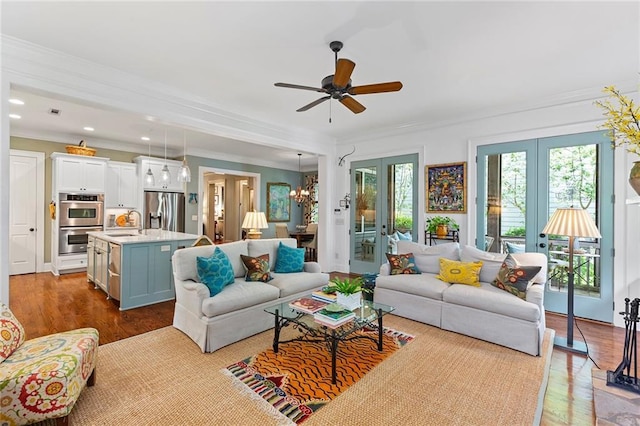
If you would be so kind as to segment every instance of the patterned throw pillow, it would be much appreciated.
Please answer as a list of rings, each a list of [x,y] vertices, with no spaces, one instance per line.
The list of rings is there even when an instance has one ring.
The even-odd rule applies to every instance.
[[[491,284],[516,296],[526,301],[526,291],[529,283],[538,273],[542,268],[539,266],[519,266],[510,254],[504,260],[496,278]]]
[[[254,257],[241,255],[241,258],[247,271],[245,278],[246,281],[256,281],[267,282],[274,278],[270,275],[269,258],[269,253]]]
[[[471,262],[464,262],[451,260],[444,258],[440,258],[440,273],[435,277],[450,284],[463,284],[480,287],[479,274],[483,264],[483,261]]]
[[[216,247],[211,257],[197,257],[197,271],[200,282],[204,284],[209,288],[210,296],[214,296],[222,291],[225,286],[234,282],[234,273],[233,268],[227,255],[218,247]]]
[[[398,254],[394,254],[386,253],[386,255],[390,265],[390,275],[409,274],[421,274],[421,272],[416,266],[414,257],[413,253]]]
[[[25,340],[25,334],[23,326],[21,324],[6,305],[0,302],[0,363],[7,359]]]
[[[305,248],[292,248],[280,242],[277,251],[275,267],[275,272],[280,273],[286,273],[303,272],[304,268],[304,264]]]

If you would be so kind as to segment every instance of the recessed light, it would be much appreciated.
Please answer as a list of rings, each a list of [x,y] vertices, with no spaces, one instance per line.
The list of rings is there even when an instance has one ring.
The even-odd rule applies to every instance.
[[[91,132],[95,130],[93,127],[85,126],[87,127],[82,128],[86,131],[90,131]]]
[[[9,117],[13,119],[21,119],[21,116],[17,114],[9,114]]]
[[[9,99],[9,101],[11,104],[20,105],[24,105],[24,101],[21,100],[16,98],[11,98],[13,99]]]
[[[141,140],[145,141],[149,141],[150,139],[150,138],[146,136],[143,136],[142,135]]]

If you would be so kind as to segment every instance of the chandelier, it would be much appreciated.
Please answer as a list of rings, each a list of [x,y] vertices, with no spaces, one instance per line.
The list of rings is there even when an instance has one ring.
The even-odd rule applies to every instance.
[[[309,197],[310,193],[308,190],[304,189],[303,190],[301,185],[297,186],[296,190],[291,190],[290,194],[289,194],[291,199],[292,199],[297,203],[298,207],[305,201],[307,197]],[[302,154],[298,152],[299,164],[299,172],[301,173],[300,159]]]

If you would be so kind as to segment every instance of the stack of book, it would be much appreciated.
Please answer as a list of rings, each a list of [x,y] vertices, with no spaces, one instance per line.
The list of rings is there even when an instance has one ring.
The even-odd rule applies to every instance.
[[[316,322],[331,328],[335,328],[340,326],[351,321],[355,318],[355,314],[351,311],[345,310],[337,312],[327,311],[326,309],[322,309],[314,314],[314,319]]]
[[[334,292],[334,294],[326,293],[320,290],[312,292],[312,298],[321,301],[329,303],[333,303],[337,301],[337,296]]]
[[[307,297],[303,297],[290,302],[289,307],[297,311],[302,312],[308,314],[313,314],[323,309],[329,303],[326,302]]]

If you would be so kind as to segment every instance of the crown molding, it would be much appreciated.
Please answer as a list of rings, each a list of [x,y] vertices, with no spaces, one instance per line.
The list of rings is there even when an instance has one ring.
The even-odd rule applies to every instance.
[[[5,35],[0,35],[3,77],[7,77],[11,84],[21,88],[49,93],[86,104],[111,108],[147,116],[149,120],[187,128],[205,133],[258,144],[275,146],[287,149],[301,148],[322,154],[330,154],[331,148],[327,145],[336,145],[334,138],[299,128],[260,121],[226,110],[204,98],[106,66]]]

